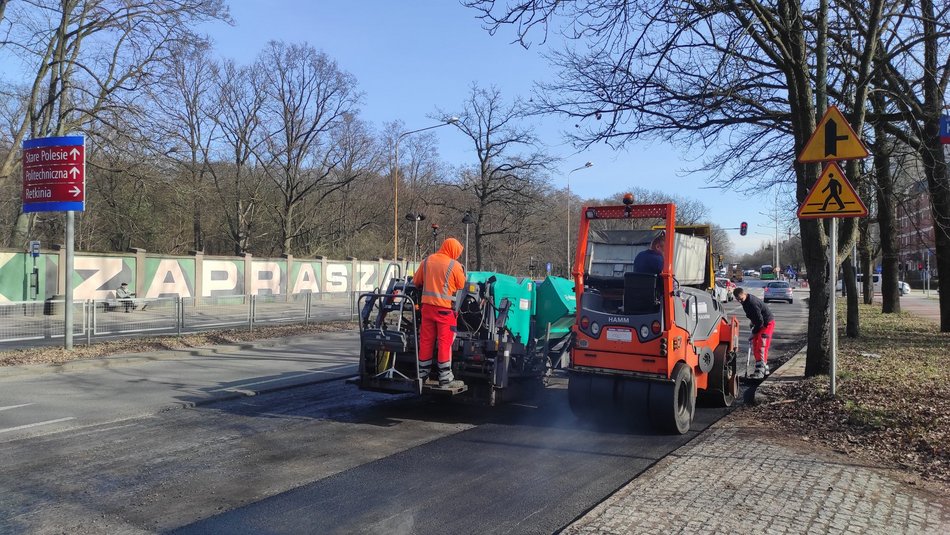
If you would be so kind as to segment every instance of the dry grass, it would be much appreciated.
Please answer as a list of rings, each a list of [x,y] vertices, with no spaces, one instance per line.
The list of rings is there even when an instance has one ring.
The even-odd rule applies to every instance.
[[[896,465],[918,474],[923,478],[950,485],[950,364],[947,353],[950,348],[950,333],[940,333],[936,324],[907,313],[884,315],[878,307],[860,305],[861,338],[855,339],[839,336],[837,397],[830,398],[827,377],[818,377],[782,386],[780,395],[799,402],[765,405],[753,409],[780,425],[793,428],[804,436],[848,454],[870,460]]]
[[[39,347],[0,352],[0,366],[10,366],[28,364],[56,364],[79,360],[155,351],[188,349],[218,345],[242,343],[252,341],[328,332],[333,332],[357,329],[356,323],[348,321],[337,321],[306,325],[293,325],[257,328],[252,332],[245,330],[222,330],[176,336],[148,337],[123,339],[92,343],[92,345],[75,345],[73,351],[67,351],[61,347]]]

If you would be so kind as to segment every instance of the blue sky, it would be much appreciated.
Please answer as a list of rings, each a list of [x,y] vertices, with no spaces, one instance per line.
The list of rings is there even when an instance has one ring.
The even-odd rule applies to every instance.
[[[497,86],[507,100],[528,95],[535,81],[549,79],[553,72],[541,54],[559,45],[557,41],[527,50],[510,42],[515,36],[509,29],[491,37],[471,10],[463,8],[454,0],[362,0],[270,1],[234,0],[230,3],[235,25],[214,24],[203,28],[213,40],[218,54],[245,64],[253,60],[269,40],[308,42],[337,61],[342,69],[354,74],[365,96],[361,116],[378,128],[388,121],[401,120],[409,130],[435,124],[427,117],[439,108],[449,111],[460,109],[473,81],[484,87]],[[698,174],[683,176],[682,170],[696,157],[663,142],[634,144],[620,151],[603,145],[580,153],[564,142],[561,132],[574,124],[557,116],[536,120],[536,132],[550,152],[563,159],[550,178],[556,187],[565,187],[567,172],[591,160],[593,167],[572,173],[570,186],[580,197],[602,197],[634,187],[670,192],[701,200],[710,210],[712,222],[724,227],[737,227],[742,219],[750,223],[750,235],[741,239],[737,231],[732,234],[734,247],[742,254],[754,250],[774,232],[771,222],[759,213],[774,202],[769,194],[751,198],[738,192],[709,189],[709,176]],[[459,133],[448,127],[433,131],[439,139],[441,156],[452,165],[472,164],[472,150]]]

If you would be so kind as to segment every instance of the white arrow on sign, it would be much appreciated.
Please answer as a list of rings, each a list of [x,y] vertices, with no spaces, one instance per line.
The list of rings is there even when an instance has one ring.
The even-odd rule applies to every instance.
[[[78,151],[78,149],[74,147],[69,153],[71,157],[76,158],[78,158],[80,155],[80,151]]]
[[[73,188],[69,190],[68,191],[73,194],[74,197],[79,195],[82,191],[78,186],[73,186]]]
[[[69,174],[70,174],[72,178],[74,178],[81,172],[75,167],[74,167],[70,169]]]

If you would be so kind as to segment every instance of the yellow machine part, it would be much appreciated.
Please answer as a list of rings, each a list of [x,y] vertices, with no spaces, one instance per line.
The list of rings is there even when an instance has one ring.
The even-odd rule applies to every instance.
[[[377,364],[376,368],[376,373],[378,374],[382,373],[389,368],[389,364],[392,353],[388,351],[378,351],[376,360]]]

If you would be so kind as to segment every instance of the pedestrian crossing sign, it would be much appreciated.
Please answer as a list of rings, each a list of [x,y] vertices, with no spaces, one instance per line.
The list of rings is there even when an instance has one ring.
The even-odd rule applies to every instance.
[[[866,158],[869,154],[863,143],[837,107],[831,105],[819,122],[811,137],[798,157],[798,163],[807,163],[857,159]]]
[[[798,218],[803,219],[808,219],[842,217],[865,217],[869,214],[867,208],[858,196],[854,188],[846,178],[840,166],[836,162],[831,162],[824,167],[822,173],[798,210]]]

